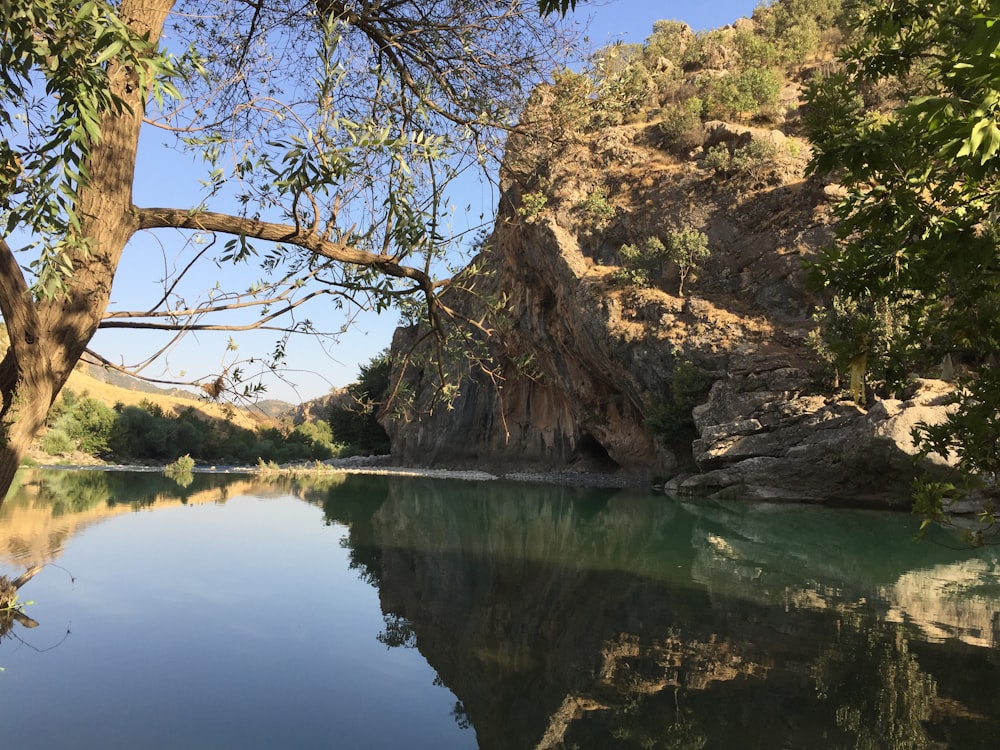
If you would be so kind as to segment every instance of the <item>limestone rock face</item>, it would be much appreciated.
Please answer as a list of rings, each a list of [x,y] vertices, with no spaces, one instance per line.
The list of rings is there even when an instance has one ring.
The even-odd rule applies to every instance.
[[[918,462],[911,432],[921,421],[933,425],[946,417],[946,399],[951,387],[942,381],[922,380],[908,399],[877,401],[868,411],[849,401],[840,401],[804,392],[808,384],[800,371],[780,366],[768,372],[754,366],[753,355],[733,366],[726,379],[715,382],[707,402],[693,409],[700,436],[691,444],[700,473],[676,477],[667,486],[674,493],[774,500],[791,500],[848,505],[907,505],[910,481],[928,471],[946,473],[949,464],[937,455]]]
[[[609,329],[613,315],[598,283],[585,278],[586,265],[567,232],[553,223],[523,225],[520,232],[497,228],[498,249],[488,260],[497,267],[496,277],[481,280],[476,292],[490,296],[505,293],[510,325],[493,343],[491,367],[501,374],[496,377],[474,366],[462,382],[457,398],[432,410],[430,387],[419,392],[419,406],[402,419],[385,419],[395,456],[406,462],[552,469],[572,467],[588,471],[622,467],[640,471],[675,466],[674,458],[657,443],[644,425],[642,407],[645,390],[670,371],[667,363],[655,365],[643,376],[635,375],[619,336]],[[394,339],[393,351],[404,351],[421,331],[401,328]],[[423,367],[408,378],[419,382],[427,373]],[[457,307],[467,305],[469,300],[458,299]]]
[[[463,373],[454,389],[442,388],[423,328],[399,329],[393,344],[406,399],[383,419],[396,461],[414,464],[497,469],[617,471],[672,478],[668,489],[681,494],[794,500],[883,506],[903,499],[916,472],[910,431],[917,422],[943,419],[945,385],[925,382],[907,400],[877,402],[868,409],[834,398],[830,372],[807,343],[816,298],[806,291],[804,261],[830,240],[831,202],[822,181],[802,177],[807,146],[792,135],[713,122],[705,125],[705,144],[728,143],[735,149],[752,138],[774,143],[778,155],[772,169],[755,169],[752,181],[716,174],[698,153],[684,160],[662,148],[657,124],[611,127],[590,142],[510,139],[496,226],[488,246],[453,283],[444,300],[453,309],[493,330],[473,362],[450,360],[444,370]],[[619,248],[693,227],[707,236],[711,255],[683,286],[687,296],[679,296],[679,269],[671,262],[651,271],[651,284],[638,286],[622,278]]]

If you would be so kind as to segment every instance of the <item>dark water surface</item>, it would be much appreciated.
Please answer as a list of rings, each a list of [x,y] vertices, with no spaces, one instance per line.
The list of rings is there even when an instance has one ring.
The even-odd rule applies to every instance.
[[[20,591],[36,627],[0,617],[0,740],[5,748],[234,748],[703,748],[994,749],[1000,745],[1000,568],[997,550],[963,551],[950,536],[914,543],[915,520],[907,516],[791,506],[683,503],[632,492],[497,483],[354,476],[265,484],[249,477],[198,475],[186,489],[158,475],[50,470],[26,475],[21,490],[0,508],[0,573],[17,576],[30,566],[48,564]]]

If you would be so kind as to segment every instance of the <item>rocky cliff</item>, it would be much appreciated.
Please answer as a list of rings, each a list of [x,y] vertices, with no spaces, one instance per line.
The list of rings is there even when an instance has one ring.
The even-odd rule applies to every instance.
[[[525,118],[524,132],[509,140],[496,226],[488,245],[444,299],[459,312],[491,329],[472,365],[451,360],[451,376],[462,373],[457,390],[444,402],[433,366],[418,363],[425,329],[399,329],[392,348],[398,362],[405,362],[401,404],[384,421],[397,460],[416,464],[621,471],[669,478],[668,490],[677,493],[878,505],[904,503],[912,477],[932,463],[916,464],[909,430],[918,422],[942,419],[945,384],[919,380],[900,400],[859,406],[834,387],[835,374],[809,343],[817,297],[806,286],[806,261],[831,239],[832,206],[839,190],[824,178],[804,176],[810,147],[796,132],[797,86],[791,85],[782,96],[786,114],[763,128],[710,120],[687,134],[683,151],[664,136],[663,120],[608,126],[584,136],[556,128],[556,95],[541,89]],[[669,262],[651,270],[652,282],[639,285],[623,274],[623,246],[639,246],[683,230],[703,232],[711,252],[681,288],[681,267]]]

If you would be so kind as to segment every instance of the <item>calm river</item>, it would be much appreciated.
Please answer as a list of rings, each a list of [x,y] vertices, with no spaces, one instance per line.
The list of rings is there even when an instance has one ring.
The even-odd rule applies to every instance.
[[[31,603],[20,620],[0,619],[0,737],[5,749],[265,749],[634,748],[807,749],[997,748],[1000,735],[1000,567],[997,548],[969,552],[943,534],[915,543],[916,521],[908,516],[791,506],[681,503],[641,493],[514,484],[340,475],[319,481],[264,483],[242,475],[197,475],[185,489],[157,474],[39,470],[24,476],[19,491],[0,508],[0,572],[13,578],[32,566],[46,565],[20,592]]]

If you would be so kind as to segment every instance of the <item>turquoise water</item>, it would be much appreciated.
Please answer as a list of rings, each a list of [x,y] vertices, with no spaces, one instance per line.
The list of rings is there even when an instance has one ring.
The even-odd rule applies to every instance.
[[[34,627],[8,621],[0,646],[0,719],[6,748],[995,748],[1000,731],[1000,570],[996,550],[963,551],[950,536],[914,543],[915,520],[907,516],[792,506],[681,503],[642,493],[511,484],[341,475],[324,481],[263,484],[249,477],[200,475],[185,489],[158,475],[62,471],[33,473],[0,510],[0,573],[16,576],[32,565],[46,565],[21,591]]]

